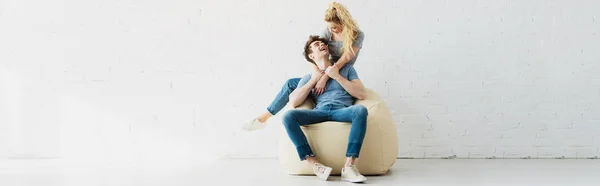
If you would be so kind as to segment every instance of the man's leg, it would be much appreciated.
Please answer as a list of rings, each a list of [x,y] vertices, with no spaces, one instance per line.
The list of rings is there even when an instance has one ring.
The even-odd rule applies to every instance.
[[[281,89],[280,91],[272,102],[267,108],[265,112],[259,115],[259,116],[248,121],[242,126],[243,129],[249,131],[264,128],[267,120],[274,115],[281,111],[289,101],[289,96],[296,88],[301,78],[292,78],[288,79]]]
[[[313,124],[325,121],[329,118],[329,112],[325,111],[315,110],[291,110],[287,111],[283,117],[283,122],[288,135],[295,146],[298,154],[301,161],[306,160],[313,167],[313,171],[317,177],[323,180],[327,180],[332,170],[332,168],[319,163],[311,149],[305,136],[300,126]]]
[[[325,121],[328,119],[328,112],[324,111],[316,110],[312,110],[298,109],[296,110],[290,110],[285,113],[282,119],[285,128],[288,135],[295,146],[297,150],[299,157],[301,161],[306,160],[306,156],[315,156],[311,149],[305,136],[300,126],[313,124]]]
[[[336,110],[332,112],[331,119],[335,121],[348,122],[352,122],[351,130],[348,139],[348,143],[346,155],[346,161],[345,165],[342,169],[341,174],[341,179],[345,181],[352,182],[363,182],[367,180],[364,176],[360,174],[359,170],[354,166],[354,160],[359,157],[359,155],[367,128],[366,124],[368,113],[367,109],[361,105],[354,105],[349,107],[341,109]]]
[[[348,139],[348,144],[347,148],[346,157],[353,158],[358,158],[359,156],[362,145],[367,128],[366,124],[368,113],[367,109],[361,105],[354,105],[349,107],[333,111],[331,116],[333,121],[348,122],[352,122],[351,130]]]

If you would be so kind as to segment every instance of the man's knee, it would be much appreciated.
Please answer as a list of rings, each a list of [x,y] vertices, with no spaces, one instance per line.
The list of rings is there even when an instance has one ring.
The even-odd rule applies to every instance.
[[[293,121],[297,120],[296,115],[296,110],[290,110],[285,112],[282,118],[284,125],[288,125],[294,123]]]
[[[368,110],[362,105],[355,105],[355,114],[360,116],[364,116],[368,115]]]

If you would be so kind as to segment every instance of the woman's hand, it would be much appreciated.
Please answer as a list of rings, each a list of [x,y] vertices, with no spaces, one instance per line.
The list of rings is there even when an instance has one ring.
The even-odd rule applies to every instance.
[[[329,77],[333,79],[338,79],[336,78],[340,76],[339,72],[339,68],[337,66],[333,65],[333,66],[328,67],[325,72],[327,75]]]

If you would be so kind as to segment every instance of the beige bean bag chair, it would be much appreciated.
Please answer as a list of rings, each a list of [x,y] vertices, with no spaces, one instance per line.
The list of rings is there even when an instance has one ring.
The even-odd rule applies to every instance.
[[[359,157],[355,163],[360,172],[364,175],[378,175],[386,173],[395,162],[398,154],[398,139],[394,122],[390,113],[386,105],[376,93],[370,89],[366,89],[367,95],[364,100],[357,100],[355,104],[361,104],[366,107],[368,111],[367,124],[367,129]],[[340,171],[344,164],[348,138],[351,126],[349,122],[335,122],[329,121],[301,127],[304,132],[313,151],[321,163],[333,168],[331,175],[340,175]],[[283,125],[278,125],[278,132],[279,138],[278,145],[279,161],[283,168],[288,174],[297,175],[314,175],[312,168],[306,161],[300,161],[295,147],[287,135]],[[308,98],[302,105],[294,109],[313,109],[314,103]],[[280,112],[283,113],[292,108],[288,105]]]

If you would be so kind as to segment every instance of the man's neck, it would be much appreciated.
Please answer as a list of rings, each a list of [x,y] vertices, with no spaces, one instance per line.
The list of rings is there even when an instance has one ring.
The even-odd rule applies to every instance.
[[[318,69],[325,70],[330,66],[332,65],[329,59],[327,58],[325,59],[321,60],[323,61],[318,61],[316,62],[318,67],[320,68]]]

